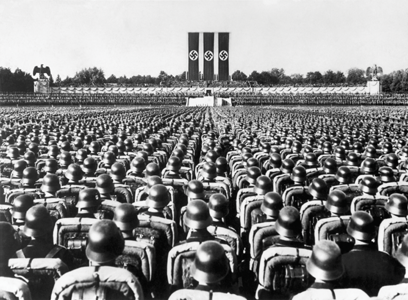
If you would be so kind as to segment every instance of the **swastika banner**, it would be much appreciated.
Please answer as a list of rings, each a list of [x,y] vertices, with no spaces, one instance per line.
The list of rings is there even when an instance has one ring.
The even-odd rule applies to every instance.
[[[214,76],[214,33],[204,33],[204,80],[207,80],[212,81]]]
[[[219,33],[218,36],[219,45],[218,56],[219,61],[218,66],[218,70],[219,78],[217,78],[221,81],[225,81],[229,80],[229,33]]]
[[[192,80],[196,81],[199,80],[199,33],[188,33],[188,65],[188,80]]]

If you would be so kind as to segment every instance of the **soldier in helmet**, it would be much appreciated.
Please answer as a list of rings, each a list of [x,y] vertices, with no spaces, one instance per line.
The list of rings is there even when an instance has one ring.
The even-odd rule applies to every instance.
[[[25,235],[31,238],[31,240],[26,247],[16,252],[18,258],[59,258],[71,269],[73,266],[73,256],[67,249],[59,245],[53,245],[52,238],[53,224],[47,208],[42,205],[33,205],[26,213],[25,218],[25,222],[23,231]]]
[[[344,273],[344,269],[341,252],[339,248],[333,241],[323,240],[317,243],[313,248],[312,254],[306,263],[306,268],[308,273],[315,278],[315,282],[305,291],[293,297],[294,300],[313,299],[352,299],[361,300],[370,298],[361,289],[343,289],[341,285],[341,279]]]
[[[125,240],[134,240],[133,231],[138,225],[139,223],[138,217],[138,213],[136,209],[132,204],[126,203],[122,203],[115,208],[114,216],[113,220],[122,233]]]
[[[369,296],[376,296],[380,288],[385,285],[391,285],[399,283],[404,277],[405,273],[405,269],[397,260],[385,253],[377,250],[377,246],[373,241],[376,236],[376,231],[373,218],[367,212],[361,211],[357,211],[352,215],[347,227],[347,233],[355,239],[355,244],[352,250],[342,256],[345,269],[345,286],[355,288],[359,288],[366,292]]]
[[[149,194],[146,200],[147,207],[141,210],[141,214],[150,216],[154,216],[167,219],[172,219],[172,212],[168,205],[170,202],[170,195],[165,185],[159,184],[154,184],[149,190]]]
[[[100,194],[98,190],[94,188],[87,188],[82,190],[81,190],[78,195],[78,201],[76,205],[78,212],[76,216],[78,218],[96,218],[97,212],[98,214],[98,209],[101,204],[102,203]]]

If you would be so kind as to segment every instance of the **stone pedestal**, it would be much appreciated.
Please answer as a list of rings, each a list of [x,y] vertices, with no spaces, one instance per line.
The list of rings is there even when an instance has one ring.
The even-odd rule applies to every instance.
[[[377,95],[381,93],[382,93],[382,86],[380,81],[377,80],[367,81],[367,93],[371,95]]]
[[[49,79],[39,79],[36,81],[34,81],[34,93],[50,93]]]

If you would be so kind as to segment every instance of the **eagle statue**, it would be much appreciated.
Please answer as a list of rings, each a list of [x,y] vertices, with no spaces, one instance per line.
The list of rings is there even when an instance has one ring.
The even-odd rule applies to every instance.
[[[49,67],[48,66],[44,67],[43,68],[43,64],[41,64],[41,67],[35,66],[33,72],[33,76],[34,76],[38,73],[40,77],[40,79],[44,79],[45,78],[44,74],[47,74],[49,78],[50,76],[51,78],[51,72]]]
[[[383,71],[381,67],[380,67],[375,64],[374,66],[370,67],[369,66],[366,71],[366,75],[368,78],[371,74],[372,77],[372,80],[377,80],[383,75]]]

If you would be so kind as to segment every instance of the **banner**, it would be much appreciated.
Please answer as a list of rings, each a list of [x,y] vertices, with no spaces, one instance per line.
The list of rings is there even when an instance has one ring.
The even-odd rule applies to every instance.
[[[220,33],[218,34],[219,40],[219,51],[218,55],[219,63],[219,68],[218,72],[219,76],[218,80],[221,81],[225,81],[229,80],[229,33]]]
[[[214,33],[204,33],[204,80],[212,81],[214,78]]]
[[[188,62],[189,60],[188,69],[188,80],[197,81],[199,80],[199,58],[198,60],[199,54],[199,33],[188,33]]]

